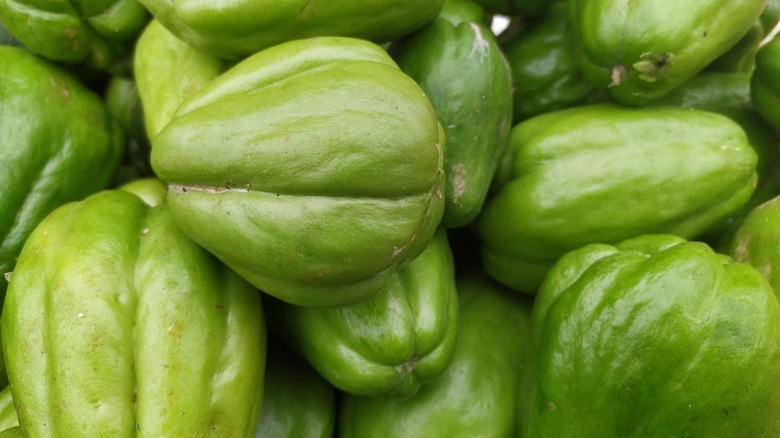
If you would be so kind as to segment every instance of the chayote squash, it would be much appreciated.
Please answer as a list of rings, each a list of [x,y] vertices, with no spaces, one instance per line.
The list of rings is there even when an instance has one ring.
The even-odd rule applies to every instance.
[[[0,432],[0,438],[26,438],[21,429],[18,425],[17,427],[13,427]]]
[[[758,159],[757,166],[758,182],[751,198],[737,211],[728,217],[721,228],[717,227],[708,231],[706,237],[717,242],[718,247],[728,240],[729,236],[745,215],[758,205],[780,194],[780,137],[755,111],[752,105],[750,95],[750,86],[751,72],[712,72],[708,71],[698,74],[653,103],[660,105],[669,105],[703,110],[720,113],[737,122],[746,133],[748,141],[757,154]]]
[[[0,19],[11,34],[33,52],[50,60],[71,64],[82,63],[89,67],[118,72],[124,72],[123,62],[131,56],[135,39],[150,17],[145,8],[136,0],[76,0],[72,1],[50,0],[0,0]]]
[[[780,21],[780,0],[766,0],[765,6],[761,14],[760,19],[764,32],[767,36]]]
[[[736,231],[728,246],[727,252],[737,261],[748,264],[756,268],[765,278],[780,297],[780,197],[776,197],[758,206],[749,213]]]
[[[756,20],[745,35],[730,49],[712,62],[706,67],[705,71],[738,72],[742,72],[751,73],[755,66],[755,55],[759,47],[760,43],[766,35],[765,31],[760,20]]]
[[[601,89],[608,89],[612,98],[622,104],[639,105],[656,99],[693,76],[737,43],[757,20],[766,0],[701,0],[697,1],[653,0],[630,3],[626,0],[572,0],[568,2],[570,25],[576,52],[585,78]]]
[[[531,302],[503,288],[480,273],[468,272],[459,277],[457,284],[459,305],[458,338],[451,363],[443,375],[434,381],[421,387],[419,391],[409,398],[363,397],[347,394],[342,399],[338,429],[339,438],[403,437],[469,437],[502,438],[513,436],[517,428],[517,404],[521,378],[527,359],[530,340],[530,324]]]
[[[474,219],[482,207],[501,155],[506,147],[512,120],[512,89],[510,67],[491,30],[483,25],[484,13],[477,4],[469,0],[447,0],[440,16],[421,30],[395,43],[390,51],[400,68],[419,84],[429,98],[444,129],[448,145],[444,153],[445,191],[445,206],[442,224],[448,227],[459,227],[467,225]]]
[[[6,274],[13,270],[17,258],[27,237],[41,220],[59,205],[82,198],[107,187],[120,161],[125,145],[122,131],[99,96],[85,88],[77,79],[56,66],[23,49],[0,45],[0,274]],[[8,283],[0,275],[0,299],[4,294]]]
[[[502,43],[502,47],[511,66],[511,71],[513,90],[513,121],[517,123],[528,118],[547,112],[563,109],[584,102],[596,94],[594,86],[583,78],[576,60],[571,35],[567,25],[566,2],[560,1],[552,5],[544,16],[535,21],[511,38]]]
[[[537,295],[532,314],[532,348],[522,396],[521,438],[576,437],[624,438],[631,437],[780,437],[780,307],[771,287],[757,270],[712,251],[707,245],[668,235],[644,235],[614,245],[590,244],[564,255],[549,273]]]
[[[24,434],[31,437],[118,437],[253,436],[261,410],[266,334],[259,292],[189,239],[177,228],[166,205],[150,208],[132,193],[108,190],[60,207],[42,221],[25,244],[7,294],[2,321],[2,339],[11,390]]]
[[[757,51],[755,61],[756,65],[752,75],[750,92],[752,101],[757,113],[761,115],[777,132],[780,132],[780,37],[775,37]]]
[[[336,390],[318,374],[304,359],[291,352],[272,338],[269,338],[262,409],[255,436],[259,438],[333,438],[336,422]]]
[[[175,37],[156,20],[152,20],[144,30],[138,40],[133,61],[133,70],[142,107],[147,137],[152,139],[170,122],[178,108],[185,99],[199,90],[222,73],[226,67],[225,62],[219,58],[202,53]]]
[[[441,219],[443,208],[443,133],[431,104],[417,84],[402,72],[382,48],[364,40],[336,37],[320,37],[281,44],[246,59],[188,98],[179,108],[171,122],[152,140],[152,166],[158,176],[169,185],[168,203],[177,222],[188,235],[261,290],[290,303],[307,306],[348,304],[378,293],[399,266],[418,255],[430,241]]]
[[[691,239],[715,226],[747,202],[755,188],[757,157],[741,127],[726,117],[715,113],[672,107],[625,108],[610,103],[573,108],[541,115],[518,124],[512,130],[510,146],[494,182],[497,193],[485,206],[475,224],[483,242],[483,264],[490,275],[504,284],[521,292],[534,293],[546,272],[562,254],[589,243],[614,243],[640,234],[667,233]]]
[[[139,0],[163,25],[179,38],[199,50],[225,59],[239,59],[283,42],[319,36],[343,36],[371,40],[379,43],[392,41],[419,28],[438,15],[444,0],[348,0],[335,3],[306,0],[285,1],[269,0],[248,2],[239,0],[208,2],[188,0],[165,1],[153,0]]]
[[[334,308],[302,307],[272,300],[268,301],[270,327],[278,336],[310,362],[332,385],[348,393],[369,396],[408,396],[415,393],[422,385],[435,379],[443,373],[450,362],[456,338],[457,306],[453,260],[445,231],[440,229],[426,249],[417,257],[395,272],[381,292],[356,304]]]

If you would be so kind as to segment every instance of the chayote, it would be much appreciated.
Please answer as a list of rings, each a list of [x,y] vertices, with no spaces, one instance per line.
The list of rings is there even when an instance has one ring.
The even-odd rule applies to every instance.
[[[546,272],[561,255],[588,243],[614,243],[640,234],[667,233],[691,239],[715,226],[746,203],[755,188],[757,157],[741,127],[725,116],[704,111],[671,107],[628,108],[610,104],[600,104],[547,113],[522,122],[513,128],[508,151],[494,181],[496,195],[487,202],[476,222],[483,243],[482,258],[487,272],[502,283],[521,292],[534,293]]]
[[[272,338],[269,338],[267,361],[266,365],[262,411],[255,434],[255,438],[333,438],[336,421],[336,390],[315,371],[304,359],[290,351]]]
[[[755,61],[756,65],[752,73],[750,92],[752,101],[756,111],[778,132],[780,132],[780,37],[775,37],[758,50]]]
[[[284,42],[318,36],[343,36],[370,40],[380,43],[392,41],[419,28],[438,15],[444,0],[351,0],[335,2],[304,0],[287,1],[269,0],[248,2],[240,0],[213,2],[186,0],[167,1],[151,0],[139,0],[163,25],[179,38],[199,50],[225,59],[239,59]]]
[[[121,65],[131,54],[135,39],[150,17],[145,8],[136,0],[0,0],[0,19],[11,34],[33,52],[50,60],[71,64],[81,63],[93,68],[123,72]]]
[[[9,46],[0,46],[0,274],[9,275],[27,237],[41,220],[59,205],[82,198],[107,187],[119,163],[125,147],[124,134],[100,97],[87,89],[74,77],[56,66],[23,49]],[[0,299],[6,290],[7,281],[0,275]]]
[[[656,99],[690,78],[737,43],[758,19],[766,0],[701,0],[697,1],[653,0],[629,3],[625,0],[570,0],[568,4],[572,38],[580,65],[585,78],[601,89],[607,89],[611,97],[622,104],[639,105]]]
[[[142,107],[147,137],[152,139],[170,122],[178,108],[185,99],[199,90],[222,73],[226,67],[225,62],[219,58],[202,53],[180,40],[166,29],[156,20],[152,20],[141,34],[138,40],[133,61],[133,70]]]
[[[382,48],[368,41],[337,37],[320,37],[286,43],[264,50],[238,64],[186,100],[166,127],[152,141],[152,166],[160,178],[169,184],[168,204],[183,231],[264,292],[291,303],[306,306],[348,304],[378,293],[401,264],[417,256],[432,238],[443,212],[443,134],[432,106],[418,85],[402,72]]]
[[[756,268],[765,278],[780,297],[780,197],[775,197],[758,206],[747,215],[734,234],[728,246],[727,253],[733,257],[736,261],[748,264]]]
[[[767,36],[780,21],[780,0],[766,0],[765,6],[761,14],[760,19],[764,32]]]
[[[417,393],[408,398],[364,397],[347,394],[341,399],[338,436],[342,438],[399,437],[469,437],[502,438],[514,436],[517,428],[517,405],[522,374],[526,365],[530,340],[531,301],[503,288],[479,272],[465,272],[457,281],[459,307],[458,326],[458,337],[451,363],[442,376],[421,388]]]
[[[747,265],[738,263],[699,242],[689,242],[671,235],[644,235],[614,245],[590,244],[564,255],[548,274],[537,295],[532,314],[532,341],[529,365],[521,394],[521,438],[576,437],[624,438],[629,437],[780,437],[780,307],[773,291],[759,272]]]
[[[755,55],[759,47],[760,43],[766,35],[765,31],[760,20],[756,20],[743,37],[733,46],[728,51],[721,55],[713,61],[706,67],[705,71],[738,72],[744,72],[749,73],[755,68]]]
[[[669,105],[704,110],[722,114],[737,122],[745,132],[750,145],[758,155],[757,170],[758,180],[756,188],[748,201],[725,220],[722,228],[717,227],[708,231],[706,237],[718,242],[718,246],[729,239],[729,235],[747,213],[760,204],[780,194],[780,136],[756,113],[751,102],[750,91],[751,74],[747,72],[717,72],[707,71],[698,74],[653,103],[660,105]]]
[[[517,123],[528,118],[547,112],[563,109],[583,102],[597,93],[594,86],[583,78],[576,60],[571,34],[568,28],[566,2],[560,1],[552,5],[545,15],[502,43],[502,47],[511,66],[511,71],[513,90],[513,121]]]
[[[261,410],[266,334],[259,292],[185,236],[175,224],[166,205],[150,208],[137,195],[112,189],[60,207],[42,221],[25,244],[7,294],[2,319],[2,339],[11,390],[24,434],[31,437],[122,437],[253,436]]]
[[[445,191],[445,206],[442,224],[448,227],[459,227],[467,225],[477,216],[483,204],[500,158],[507,145],[512,118],[512,89],[510,67],[492,32],[483,24],[485,14],[477,4],[469,0],[447,0],[440,16],[421,30],[395,43],[390,51],[400,68],[420,85],[430,100],[447,137],[447,147],[444,153]]]
[[[453,260],[445,231],[440,229],[426,249],[417,257],[395,272],[381,292],[356,304],[334,308],[302,307],[272,300],[268,302],[270,327],[282,340],[305,358],[334,386],[348,393],[369,396],[408,396],[415,393],[422,385],[439,377],[450,363],[456,338],[457,306]]]

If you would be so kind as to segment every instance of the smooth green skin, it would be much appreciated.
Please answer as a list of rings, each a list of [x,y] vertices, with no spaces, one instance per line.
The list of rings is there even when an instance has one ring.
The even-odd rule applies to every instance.
[[[754,69],[755,63],[755,55],[759,47],[759,44],[766,35],[765,29],[762,24],[761,20],[756,20],[744,36],[730,49],[707,66],[705,71],[742,72],[750,73]]]
[[[647,235],[613,245],[591,244],[563,256],[546,278],[535,301],[532,317],[532,352],[523,392],[520,437],[721,437],[776,437],[780,432],[780,308],[771,287],[756,269],[714,252],[706,244],[686,241],[670,235]]]
[[[239,59],[284,42],[318,36],[343,36],[369,40],[381,43],[392,41],[419,28],[437,16],[445,0],[355,0],[335,2],[315,2],[307,0],[270,0],[249,2],[240,0],[223,0],[207,2],[192,0],[159,1],[155,0],[140,0],[156,19],[179,38],[197,49],[212,55],[228,59]]]
[[[6,386],[0,393],[0,431],[4,431],[19,426],[19,422],[11,392],[10,386]]]
[[[22,431],[20,427],[16,427],[8,429],[7,429],[3,431],[0,431],[0,438],[26,438]]]
[[[3,24],[0,18],[0,45],[7,45],[19,47],[23,47],[21,43],[12,35],[8,31]]]
[[[447,0],[443,12],[444,16],[436,19],[420,31],[394,44],[390,51],[400,68],[420,85],[430,100],[445,131],[447,146],[444,155],[445,187],[445,206],[442,224],[447,227],[462,227],[472,222],[482,207],[501,155],[507,147],[512,118],[512,89],[510,67],[494,36],[489,29],[481,24],[481,14],[468,10],[458,13],[469,6],[479,9],[475,3],[467,0]]]
[[[573,48],[573,44],[566,20],[566,2],[560,1],[551,6],[546,15],[504,43],[502,47],[511,66],[513,93],[513,122],[516,123],[539,114],[565,108],[583,102],[595,92],[594,87],[581,76]]]
[[[612,243],[641,234],[668,233],[691,239],[715,226],[747,202],[756,186],[757,157],[739,125],[722,115],[697,110],[668,107],[627,108],[609,104],[601,104],[568,109],[535,117],[515,126],[512,131],[509,149],[495,180],[496,194],[485,206],[475,225],[483,241],[482,258],[485,269],[495,279],[519,292],[534,293],[546,272],[561,255],[588,243]]]
[[[269,342],[261,417],[255,433],[255,438],[330,438],[334,436],[336,420],[336,393],[333,387],[326,381],[304,360],[276,342]]]
[[[167,198],[167,185],[157,178],[152,177],[133,180],[117,188],[134,194],[137,196],[149,206],[154,207],[165,203]]]
[[[135,39],[150,17],[145,8],[135,0],[0,0],[0,19],[11,34],[33,52],[50,60],[71,64],[83,63],[90,67],[106,70],[110,70],[124,58],[130,56]]]
[[[690,78],[737,43],[759,17],[766,0],[704,0],[693,2],[670,0],[655,0],[636,2],[625,0],[568,0],[570,25],[576,53],[584,76],[598,88],[607,89],[614,100],[624,105],[641,105],[656,99]]]
[[[142,105],[146,131],[148,138],[152,139],[170,122],[178,108],[184,100],[202,88],[222,73],[226,67],[225,62],[218,58],[200,52],[177,38],[167,30],[156,20],[152,20],[141,34],[136,45],[133,68],[137,88]]]
[[[761,14],[760,19],[764,31],[767,35],[780,21],[780,0],[767,0],[764,8]]]
[[[183,231],[264,292],[296,305],[337,305],[355,302],[380,292],[398,266],[418,255],[432,238],[443,212],[443,133],[430,103],[416,83],[400,71],[384,50],[370,42],[350,38],[322,37],[282,44],[247,58],[185,101],[171,122],[153,140],[152,165],[157,175],[169,185],[168,203]]]
[[[77,79],[50,63],[23,49],[0,45],[0,274],[12,271],[25,240],[40,221],[59,205],[79,199],[105,188],[117,168],[124,149],[124,138],[121,128],[111,116],[101,98],[84,87]],[[4,294],[8,283],[0,276],[0,297]]]
[[[25,245],[10,285],[3,310],[2,336],[11,389],[25,435],[35,437],[252,436],[260,414],[266,335],[259,293],[180,232],[165,205],[150,208],[133,194],[118,190],[103,192],[57,209],[38,226]]]
[[[742,218],[758,205],[780,194],[780,138],[774,131],[755,111],[752,105],[750,95],[750,72],[708,72],[699,74],[658,100],[653,104],[677,106],[716,112],[729,117],[740,125],[745,132],[750,144],[756,152],[758,157],[757,171],[758,175],[758,183],[750,199],[741,208],[726,219],[723,229],[710,230],[707,237],[718,242],[718,246],[727,241]]]
[[[776,294],[780,294],[780,237],[780,197],[776,197],[754,208],[739,226],[728,246],[727,253],[739,262],[748,264],[756,268],[767,280],[776,292]]]
[[[778,132],[780,132],[780,38],[776,37],[759,49],[756,55],[755,66],[751,80],[750,95],[756,112]]]
[[[469,273],[460,277],[457,284],[459,305],[458,338],[451,364],[440,378],[422,387],[414,396],[405,399],[373,398],[345,395],[340,406],[338,436],[342,438],[397,437],[466,437],[503,438],[513,436],[517,427],[517,401],[521,377],[527,358],[527,349],[530,342],[530,323],[531,303],[496,284],[483,275]]]
[[[349,393],[367,396],[378,396],[382,395],[404,397],[414,394],[422,385],[439,377],[450,363],[456,338],[457,306],[453,259],[445,231],[441,228],[429,245],[421,254],[394,273],[381,292],[354,305],[331,308],[305,307],[295,306],[278,301],[268,301],[270,328],[288,345],[307,359],[324,378],[337,388]]]

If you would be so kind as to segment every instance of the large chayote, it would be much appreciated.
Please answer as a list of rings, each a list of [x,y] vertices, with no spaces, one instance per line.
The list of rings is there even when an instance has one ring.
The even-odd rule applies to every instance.
[[[167,126],[153,139],[152,166],[160,178],[169,184],[168,202],[173,215],[184,231],[261,290],[288,302],[301,305],[333,305],[359,301],[382,290],[398,266],[418,255],[432,238],[443,212],[443,133],[432,106],[418,85],[402,72],[382,48],[368,41],[337,37],[320,37],[285,43],[263,51],[243,61],[185,100]]]
[[[426,249],[417,257],[396,272],[381,292],[356,304],[334,308],[303,307],[272,300],[268,302],[270,327],[295,350],[299,352],[334,386],[348,393],[370,396],[408,396],[415,393],[422,385],[435,380],[446,370],[450,362],[456,340],[457,306],[453,259],[444,230],[440,229]]]
[[[145,8],[136,0],[0,0],[0,19],[11,34],[33,52],[51,60],[71,64],[83,63],[90,67],[107,70],[127,70],[121,65],[131,54],[135,39],[150,17]]]
[[[715,112],[727,116],[739,124],[745,132],[749,143],[757,154],[757,170],[758,180],[756,188],[747,203],[727,218],[722,227],[716,227],[706,235],[720,244],[728,240],[728,234],[732,232],[741,219],[756,206],[780,194],[780,136],[756,112],[751,101],[750,90],[751,72],[717,72],[705,71],[692,78],[659,99],[653,104],[669,105]]]
[[[634,105],[646,103],[661,96],[693,76],[737,43],[757,20],[766,0],[700,0],[696,1],[656,0],[629,2],[625,0],[572,0],[567,3],[574,45],[584,76],[598,87],[608,90],[611,96],[620,103]]]
[[[23,49],[0,45],[0,298],[8,285],[3,275],[11,271],[26,239],[38,223],[55,208],[67,202],[75,201],[107,187],[118,166],[124,150],[125,141],[122,130],[98,95],[89,90],[77,79],[53,64]]]
[[[132,193],[108,190],[58,208],[38,226],[26,243],[9,286],[2,318],[2,339],[11,390],[22,429],[27,437],[132,437],[253,436],[260,413],[263,390],[266,333],[259,292],[180,232],[165,204],[150,208]]]
[[[667,233],[691,239],[715,226],[747,202],[756,184],[757,157],[741,127],[725,116],[704,111],[671,107],[628,108],[609,104],[600,104],[547,113],[522,122],[513,128],[508,151],[494,181],[497,193],[485,206],[477,220],[477,229],[483,241],[483,263],[489,274],[504,284],[518,291],[533,293],[546,272],[561,255],[588,243],[614,243],[640,234]]]
[[[756,269],[714,252],[707,245],[668,235],[644,235],[613,245],[589,244],[562,257],[546,278],[536,298],[532,314],[532,350],[522,395],[521,437],[555,438],[698,437],[738,437],[767,438],[780,436],[780,306],[771,287]]]
[[[415,30],[434,18],[442,7],[443,0],[344,0],[336,2],[305,0],[264,0],[258,1],[228,0],[209,2],[186,0],[166,1],[154,0],[139,0],[161,23],[179,38],[194,47],[215,56],[232,59],[239,59],[280,43],[317,36],[345,36],[371,40],[379,43],[388,42]]]

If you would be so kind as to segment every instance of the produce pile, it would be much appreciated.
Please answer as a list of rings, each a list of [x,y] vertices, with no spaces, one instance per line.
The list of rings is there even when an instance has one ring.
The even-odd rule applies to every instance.
[[[780,36],[780,0],[442,0],[165,2],[150,0],[50,1],[0,0],[0,272],[1,324],[0,437],[550,437],[780,437],[780,230]],[[490,28],[498,16],[509,19],[507,29]]]

